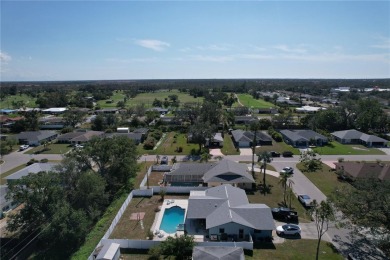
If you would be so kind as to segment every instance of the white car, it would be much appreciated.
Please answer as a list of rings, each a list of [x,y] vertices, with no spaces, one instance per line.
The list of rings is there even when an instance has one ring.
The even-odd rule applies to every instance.
[[[281,236],[286,235],[292,235],[299,236],[301,232],[301,230],[299,226],[294,224],[285,224],[287,225],[278,226],[276,229],[276,233]]]
[[[19,148],[20,151],[23,151],[29,148],[29,145],[21,145]]]
[[[284,167],[281,172],[282,173],[293,174],[293,168],[291,167]]]
[[[76,143],[75,148],[80,148],[80,149],[84,147],[83,145],[77,144]]]

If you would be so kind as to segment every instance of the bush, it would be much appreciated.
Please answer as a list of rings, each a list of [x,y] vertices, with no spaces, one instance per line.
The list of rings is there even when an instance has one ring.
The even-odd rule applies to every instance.
[[[153,149],[156,144],[156,139],[152,138],[154,137],[149,136],[144,142],[143,148],[147,150],[149,150]]]
[[[150,136],[157,140],[159,140],[162,136],[162,132],[159,130],[154,130],[154,131],[150,133]]]
[[[32,158],[29,162],[28,161],[26,165],[28,166],[34,164],[34,163],[38,163],[39,161],[33,158],[33,160]]]
[[[46,158],[42,159],[41,158],[40,163],[47,163],[48,161],[48,159]]]

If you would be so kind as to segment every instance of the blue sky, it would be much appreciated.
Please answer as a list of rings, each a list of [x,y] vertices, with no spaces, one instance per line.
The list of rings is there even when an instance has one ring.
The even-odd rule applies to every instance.
[[[50,1],[1,1],[1,81],[60,80],[148,79],[245,78],[390,78],[390,1],[247,1],[242,2],[224,1]]]

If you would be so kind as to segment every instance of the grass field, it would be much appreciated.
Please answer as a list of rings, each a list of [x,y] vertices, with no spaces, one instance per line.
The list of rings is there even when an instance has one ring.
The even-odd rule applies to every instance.
[[[43,154],[63,154],[69,151],[73,147],[69,144],[61,144],[55,143],[57,144],[50,144],[46,147],[50,150],[39,152],[45,148],[42,145],[28,150],[25,154],[38,154],[36,153]]]
[[[14,100],[14,102],[23,101],[25,106],[30,108],[34,108],[39,106],[35,103],[36,99],[28,96],[24,94],[20,95],[16,95],[8,96],[3,100],[1,100],[0,105],[0,109],[8,108],[11,109],[13,108],[12,104]],[[17,108],[19,108],[18,106]]]
[[[264,151],[269,151],[267,152],[274,151],[278,152],[282,154],[285,151],[291,151],[294,155],[298,155],[300,154],[299,149],[295,148],[290,145],[289,145],[284,142],[277,142],[273,140],[273,145],[271,146],[265,146],[257,147],[256,150],[256,154],[258,154]]]
[[[23,165],[20,165],[8,171],[1,174],[0,183],[0,185],[2,185],[6,184],[7,181],[4,178],[22,169],[26,167],[26,164],[21,164]]]
[[[146,107],[152,107],[152,104],[155,98],[160,99],[158,100],[164,101],[164,99],[171,95],[177,95],[179,100],[181,104],[190,102],[199,103],[203,103],[203,98],[195,98],[186,93],[182,93],[177,90],[173,90],[169,91],[160,91],[147,93],[143,93],[139,94],[134,98],[129,100],[127,103],[128,106],[135,106],[141,104],[145,104]]]
[[[304,167],[303,167],[302,163],[298,163],[297,166],[299,170],[301,170],[304,175],[319,189],[328,197],[330,196],[335,189],[337,189],[341,190],[348,186],[350,186],[351,185],[346,182],[342,182],[338,180],[335,171],[332,171],[330,167],[324,164],[322,164],[322,169],[314,172],[305,172],[303,171]]]
[[[253,251],[245,251],[245,259],[250,260],[264,260],[269,259],[288,260],[292,259],[307,260],[315,259],[317,240],[299,239],[295,239],[293,240],[286,240],[283,244],[261,243],[256,243]],[[340,260],[344,259],[334,248],[330,243],[322,242],[320,246],[319,255],[319,260]],[[148,260],[149,256],[146,250],[135,250],[128,249],[124,250],[121,250],[121,257],[126,260]]]
[[[237,151],[236,147],[235,147],[231,136],[227,134],[225,134],[224,137],[224,144],[222,148],[221,147],[221,152],[225,155],[239,155],[240,153],[241,152]]]
[[[116,108],[117,106],[117,102],[122,101],[124,101],[125,96],[123,93],[123,91],[115,91],[114,90],[113,95],[110,99],[112,101],[111,103],[107,103],[107,100],[101,100],[97,101],[97,105],[102,108]]]
[[[262,99],[254,99],[251,95],[247,94],[237,94],[238,98],[242,105],[243,105],[249,108],[253,107],[254,108],[266,108],[275,107],[275,105],[273,103],[267,102]],[[235,105],[237,104],[239,103],[235,103]]]
[[[338,142],[334,141],[332,142],[331,142],[327,145],[322,147],[318,147],[314,148],[314,151],[319,154],[324,155],[381,155],[385,154],[385,153],[378,149],[374,148],[368,148],[362,145],[358,145],[350,144],[349,145],[341,144]]]

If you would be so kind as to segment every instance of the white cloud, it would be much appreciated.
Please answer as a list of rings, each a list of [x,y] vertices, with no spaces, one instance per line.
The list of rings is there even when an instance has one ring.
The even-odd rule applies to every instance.
[[[13,59],[12,58],[12,57],[7,54],[7,53],[0,51],[0,62],[6,64]]]
[[[160,60],[154,57],[150,57],[152,58],[136,58],[126,59],[110,58],[106,59],[107,62],[122,63],[137,63],[137,62],[141,63],[156,62]]]
[[[158,40],[148,39],[144,39],[140,40],[136,40],[135,43],[136,44],[142,47],[154,50],[155,51],[162,51],[166,48],[171,46],[170,45],[169,43]]]
[[[292,48],[286,45],[276,45],[272,47],[275,49],[280,50],[284,52],[291,53],[306,53],[307,51],[306,49],[302,48]]]
[[[233,56],[219,56],[201,55],[191,55],[189,56],[191,60],[200,61],[220,62],[224,62],[236,60],[235,59]]]
[[[213,51],[226,51],[230,50],[232,46],[224,44],[225,45],[221,45],[211,44],[212,45],[204,46],[199,46],[195,47],[199,50],[206,51],[208,50]]]
[[[380,43],[372,45],[370,46],[373,48],[386,49],[390,49],[390,39],[387,39],[383,38]]]

